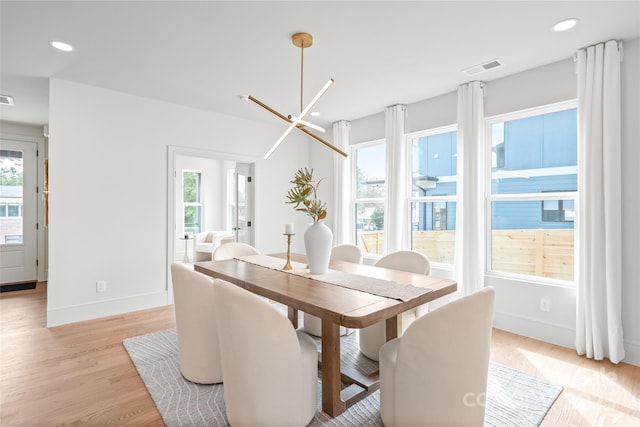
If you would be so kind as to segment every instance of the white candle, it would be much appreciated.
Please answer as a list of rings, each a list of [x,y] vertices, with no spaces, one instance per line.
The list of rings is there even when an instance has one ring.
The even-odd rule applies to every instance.
[[[285,225],[285,234],[294,234],[294,224],[290,223],[286,224]]]

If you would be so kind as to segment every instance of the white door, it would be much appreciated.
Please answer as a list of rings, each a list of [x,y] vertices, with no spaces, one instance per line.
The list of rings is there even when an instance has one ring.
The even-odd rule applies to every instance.
[[[0,139],[0,284],[23,283],[37,281],[37,190],[37,143]]]
[[[235,234],[236,241],[254,245],[253,220],[253,199],[254,195],[253,164],[245,163],[236,163],[235,171],[234,206],[231,212],[235,212],[232,229]]]

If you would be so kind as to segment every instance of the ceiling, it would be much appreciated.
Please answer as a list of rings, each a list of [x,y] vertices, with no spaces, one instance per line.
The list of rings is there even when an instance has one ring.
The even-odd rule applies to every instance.
[[[297,32],[312,33],[314,44],[304,52],[304,104],[308,102],[330,77],[336,81],[315,106],[321,116],[308,120],[325,126],[336,120],[352,120],[381,112],[388,104],[409,104],[456,90],[457,85],[472,80],[491,80],[571,57],[577,48],[612,39],[622,40],[640,37],[640,1],[338,1],[56,1],[0,1],[1,54],[0,94],[14,96],[15,106],[1,106],[1,120],[38,125],[48,124],[49,77],[57,78],[253,120],[274,123],[275,117],[255,104],[241,100],[243,95],[251,95],[286,115],[300,112],[300,50],[291,43],[291,35]],[[466,75],[462,70],[497,58],[505,65],[473,76]],[[556,22],[569,17],[581,19],[577,27],[561,34],[550,30]],[[72,44],[76,49],[69,54],[52,49],[47,42],[56,39]]]

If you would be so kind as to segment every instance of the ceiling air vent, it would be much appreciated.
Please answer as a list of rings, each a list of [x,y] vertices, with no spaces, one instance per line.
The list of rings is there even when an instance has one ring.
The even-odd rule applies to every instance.
[[[487,62],[469,68],[462,71],[468,75],[475,75],[495,68],[499,67],[503,65],[499,59],[494,59]]]
[[[3,105],[7,105],[12,106],[14,105],[14,101],[12,96],[4,95],[0,95],[0,104]]]

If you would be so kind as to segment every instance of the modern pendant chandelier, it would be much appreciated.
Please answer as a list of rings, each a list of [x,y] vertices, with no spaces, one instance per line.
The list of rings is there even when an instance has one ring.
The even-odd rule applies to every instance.
[[[307,129],[308,128],[321,132],[325,132],[324,129],[309,122],[304,119],[306,115],[313,107],[320,98],[328,89],[335,80],[330,79],[315,96],[307,106],[303,108],[304,61],[304,49],[310,47],[313,42],[313,37],[307,33],[297,33],[292,36],[292,43],[301,49],[301,67],[300,90],[300,113],[297,115],[289,115],[285,116],[252,96],[248,96],[248,99],[275,115],[289,124],[289,126],[268,152],[265,154],[264,159],[268,159],[270,155],[274,152],[287,136],[296,128],[320,142],[345,157],[347,157],[346,153]]]

